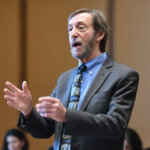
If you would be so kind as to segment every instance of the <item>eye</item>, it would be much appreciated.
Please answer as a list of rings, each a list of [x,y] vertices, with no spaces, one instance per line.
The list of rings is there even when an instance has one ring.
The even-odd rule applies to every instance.
[[[73,27],[68,27],[68,32],[72,31]]]
[[[85,25],[79,25],[78,28],[79,31],[83,32],[87,29]]]

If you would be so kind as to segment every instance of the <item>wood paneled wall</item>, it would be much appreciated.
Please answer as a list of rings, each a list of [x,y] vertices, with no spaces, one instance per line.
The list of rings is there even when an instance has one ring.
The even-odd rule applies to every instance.
[[[20,34],[19,33],[19,9],[18,0],[0,0],[0,148],[2,145],[2,141],[5,133],[9,128],[16,127],[16,123],[18,115],[17,111],[11,108],[9,108],[3,98],[4,95],[3,90],[5,86],[5,82],[9,80],[10,81],[18,85],[19,79],[19,67],[20,69],[19,58],[20,54],[19,49],[20,42],[19,41]]]
[[[121,0],[115,0],[115,47],[116,45],[115,52],[115,57],[118,61],[128,65],[138,71],[140,76],[140,80],[139,87],[135,104],[129,126],[133,128],[138,132],[142,139],[144,146],[145,147],[146,147],[150,146],[150,108],[149,110],[150,104],[150,78],[149,80],[150,74],[150,65],[149,67],[150,59],[150,52],[149,48],[150,38],[150,1],[148,0],[125,0],[127,1]]]
[[[112,34],[110,38],[112,42],[108,47],[108,51],[113,50],[114,57],[120,62],[130,66],[139,72],[140,76],[140,83],[137,98],[129,126],[137,130],[141,136],[145,147],[150,145],[149,143],[150,139],[149,133],[150,129],[149,125],[150,121],[148,117],[149,113],[149,100],[150,96],[149,94],[150,82],[148,78],[150,74],[148,59],[150,55],[149,49],[149,31],[150,21],[149,17],[150,11],[150,0],[126,0],[83,0],[85,1],[77,0],[67,0],[63,1],[57,0],[24,0],[25,4],[21,6],[21,0],[0,0],[0,61],[1,71],[0,86],[0,117],[1,121],[0,140],[0,146],[2,145],[2,141],[5,133],[9,128],[16,127],[17,118],[19,113],[15,110],[7,106],[3,98],[3,88],[5,87],[4,83],[8,80],[20,87],[23,79],[27,80],[29,88],[33,97],[33,107],[38,101],[38,97],[48,95],[51,93],[56,84],[58,78],[61,73],[77,65],[77,61],[73,59],[70,52],[70,48],[68,40],[67,25],[67,19],[69,14],[73,11],[84,7],[100,9],[104,12],[112,26],[111,25]],[[53,143],[53,138],[49,139],[37,139],[33,138],[28,134],[26,134],[30,143],[30,150],[35,150],[47,149],[47,147]]]

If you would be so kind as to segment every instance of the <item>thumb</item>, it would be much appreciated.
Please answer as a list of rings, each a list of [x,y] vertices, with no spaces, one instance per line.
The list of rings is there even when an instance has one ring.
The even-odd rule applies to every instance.
[[[30,92],[27,86],[27,82],[25,81],[23,81],[22,86],[22,88],[25,93],[29,93]]]

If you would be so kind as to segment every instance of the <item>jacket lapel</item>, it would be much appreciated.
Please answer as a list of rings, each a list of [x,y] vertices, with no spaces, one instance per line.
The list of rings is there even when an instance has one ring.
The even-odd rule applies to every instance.
[[[63,99],[61,99],[64,106],[67,108],[69,102],[70,96],[72,85],[74,78],[74,77],[76,73],[77,68],[74,68],[76,69],[72,69],[74,70],[70,73],[69,78],[67,81],[67,83],[65,83],[67,88],[67,90],[65,90],[64,94]],[[62,86],[62,88],[63,88],[63,87]]]
[[[96,92],[102,85],[110,73],[111,72],[114,61],[109,55],[107,55],[107,59],[106,60],[101,67],[92,83],[87,92],[85,96],[81,105],[80,110],[82,110],[83,111],[91,100],[93,96]]]
[[[67,108],[69,101],[71,89],[74,78],[74,77],[76,73],[77,68],[73,69],[69,74],[69,77],[66,83],[65,82],[67,89],[68,90],[62,88],[64,88],[63,86],[61,87],[63,90],[63,92],[61,94],[63,93],[64,94],[62,99],[61,100],[61,101],[64,106],[65,107]],[[61,122],[57,122],[56,127],[58,129],[55,133],[56,138],[57,137],[61,137],[63,127],[63,123]],[[54,143],[54,149],[59,149],[60,144],[60,140],[55,140]],[[66,75],[65,77],[67,78],[68,76]],[[66,81],[65,78],[64,81]]]

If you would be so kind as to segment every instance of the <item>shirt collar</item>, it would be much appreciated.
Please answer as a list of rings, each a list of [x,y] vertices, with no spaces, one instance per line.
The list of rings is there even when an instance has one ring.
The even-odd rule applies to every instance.
[[[95,58],[85,64],[87,66],[87,70],[89,73],[93,73],[95,68],[101,64],[103,64],[107,57],[107,56],[106,52],[105,52],[101,54]],[[79,62],[79,67],[81,64],[81,62]]]

